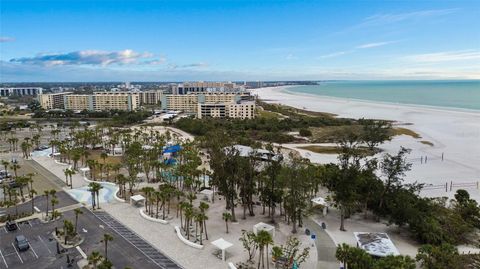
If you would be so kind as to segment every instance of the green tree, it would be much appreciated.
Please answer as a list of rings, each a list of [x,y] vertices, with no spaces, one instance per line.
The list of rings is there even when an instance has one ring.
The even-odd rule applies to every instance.
[[[228,235],[229,231],[228,226],[228,220],[229,222],[232,218],[232,216],[229,212],[225,212],[222,214],[222,218],[225,222],[226,228],[226,232]]]

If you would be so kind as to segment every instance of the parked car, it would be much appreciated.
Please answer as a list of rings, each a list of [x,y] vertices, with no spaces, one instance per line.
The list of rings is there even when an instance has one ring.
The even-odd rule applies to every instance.
[[[15,244],[17,247],[19,251],[24,251],[29,249],[29,245],[28,240],[24,237],[26,236],[21,235],[17,235],[15,238]]]
[[[17,223],[14,221],[7,221],[6,224],[6,229],[9,231],[17,230],[18,228]]]
[[[10,188],[18,188],[20,185],[14,180],[8,182]]]
[[[11,174],[9,173],[5,170],[0,170],[0,178],[7,178],[11,177]]]

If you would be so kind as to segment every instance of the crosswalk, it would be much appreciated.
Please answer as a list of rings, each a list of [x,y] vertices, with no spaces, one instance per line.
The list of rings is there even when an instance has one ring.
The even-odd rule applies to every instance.
[[[135,233],[112,217],[108,213],[100,211],[94,211],[93,214],[108,226],[129,242],[161,268],[164,269],[178,269],[183,268],[178,265],[171,259],[163,254],[150,244],[141,238]]]

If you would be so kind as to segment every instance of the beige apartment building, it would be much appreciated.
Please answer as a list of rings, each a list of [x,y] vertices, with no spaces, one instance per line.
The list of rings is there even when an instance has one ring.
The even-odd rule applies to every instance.
[[[163,91],[161,90],[151,90],[149,91],[145,91],[139,92],[140,98],[140,103],[143,105],[155,105],[160,104],[163,95]]]
[[[253,101],[247,101],[243,102],[226,104],[226,117],[230,118],[251,119],[255,118],[255,102]]]
[[[69,95],[65,95],[65,99],[64,108],[68,110],[76,110],[80,111],[85,110],[95,110],[94,104],[93,95],[82,95],[73,94]]]
[[[138,109],[140,106],[140,98],[139,93],[135,92],[94,92],[94,109],[98,111],[105,110],[123,110],[132,111]]]
[[[52,109],[64,109],[65,105],[65,96],[71,94],[71,92],[66,92],[62,93],[58,93],[40,94],[37,97],[41,107],[47,110]]]
[[[191,93],[182,95],[178,94],[174,94],[164,95],[162,98],[162,109],[180,111],[191,114],[195,114],[199,118],[208,117],[225,118],[223,117],[234,118],[241,118],[243,119],[255,117],[255,103],[252,101],[247,101],[252,97],[247,94],[221,93]]]
[[[199,103],[197,109],[197,117],[200,118],[208,117],[217,118],[232,118],[247,119],[251,119],[255,117],[255,102],[251,101],[245,101],[247,102],[229,103]]]
[[[140,106],[140,94],[136,92],[96,92],[92,95],[87,95],[73,94],[69,92],[65,93],[43,94],[38,96],[38,99],[43,109],[57,109],[80,110],[100,111],[105,110],[123,110],[132,111],[138,109]]]

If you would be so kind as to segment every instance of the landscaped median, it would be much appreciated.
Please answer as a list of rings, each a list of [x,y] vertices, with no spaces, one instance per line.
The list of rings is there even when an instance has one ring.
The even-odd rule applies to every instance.
[[[177,235],[180,240],[187,245],[192,247],[195,248],[199,249],[203,249],[204,246],[199,244],[194,243],[190,241],[183,237],[183,236],[179,227],[177,226],[174,227],[174,228]]]
[[[160,219],[158,218],[154,218],[149,216],[144,212],[143,208],[140,208],[139,210],[140,214],[143,218],[153,222],[157,222],[163,224],[167,224],[170,222],[167,220]]]

